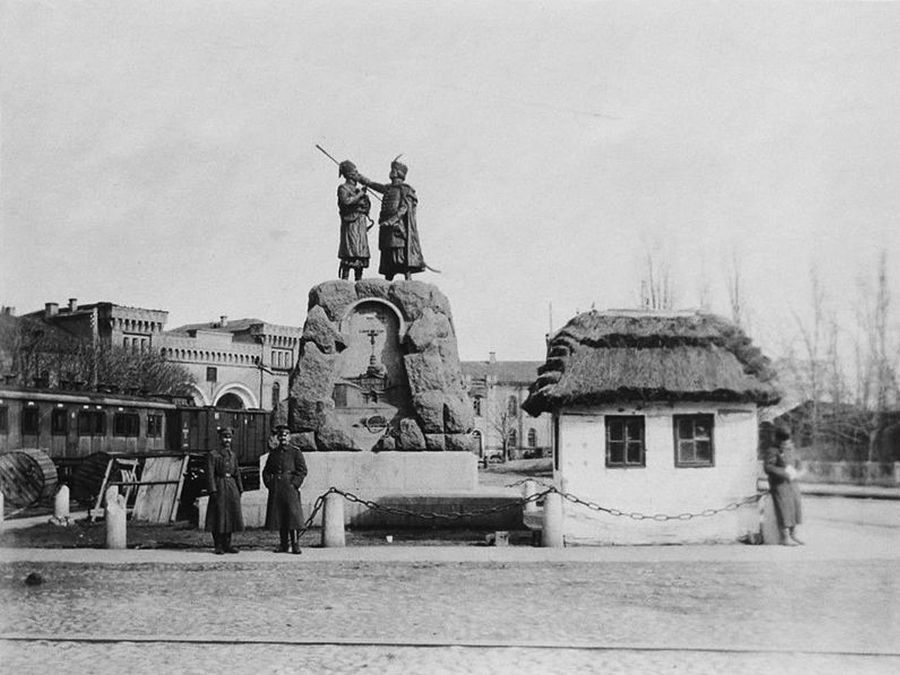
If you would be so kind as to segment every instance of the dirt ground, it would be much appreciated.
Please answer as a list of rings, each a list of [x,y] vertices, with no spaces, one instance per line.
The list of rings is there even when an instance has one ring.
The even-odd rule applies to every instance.
[[[27,509],[7,510],[6,518],[10,519],[46,517],[46,521],[40,522],[32,527],[0,530],[0,547],[13,548],[104,548],[106,535],[105,522],[82,519],[71,520],[66,524],[52,523],[53,504],[45,503]],[[346,531],[347,546],[375,546],[388,544],[387,536],[392,538],[391,545],[441,545],[486,546],[486,537],[493,531],[464,529],[454,530],[424,528],[416,530],[387,531],[383,530]],[[212,547],[211,535],[191,522],[183,521],[168,525],[129,521],[127,537],[129,548],[150,549],[203,549]],[[550,478],[549,460],[521,460],[495,465],[479,470],[479,483],[484,486],[501,487],[532,476],[538,480]],[[250,550],[270,550],[277,544],[278,534],[255,528],[234,535],[234,542],[239,548]],[[320,528],[312,528],[301,537],[301,547],[320,546],[321,534]],[[509,545],[531,545],[532,540],[530,531],[509,532]],[[73,503],[73,512],[84,507]]]

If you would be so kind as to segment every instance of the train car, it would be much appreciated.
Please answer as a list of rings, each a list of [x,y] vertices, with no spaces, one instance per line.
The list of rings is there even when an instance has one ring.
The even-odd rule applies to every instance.
[[[5,386],[0,389],[0,452],[24,448],[42,448],[57,463],[66,464],[98,452],[139,454],[167,451],[167,420],[177,407],[172,401],[157,397],[144,397],[85,392],[69,392],[20,388]]]

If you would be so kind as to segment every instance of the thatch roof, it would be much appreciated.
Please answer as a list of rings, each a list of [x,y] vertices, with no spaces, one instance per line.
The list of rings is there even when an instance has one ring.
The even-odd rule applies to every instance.
[[[534,381],[539,368],[544,363],[539,361],[498,361],[461,361],[461,367],[463,374],[474,380],[483,380],[490,375],[496,378],[496,383],[509,385],[522,384],[529,384]]]
[[[590,312],[578,315],[551,338],[546,362],[541,368],[523,408],[534,416],[560,406],[591,405],[615,402],[692,401],[754,402],[760,405],[771,405],[780,399],[768,360],[737,326],[718,316],[698,313],[657,313],[633,311]]]

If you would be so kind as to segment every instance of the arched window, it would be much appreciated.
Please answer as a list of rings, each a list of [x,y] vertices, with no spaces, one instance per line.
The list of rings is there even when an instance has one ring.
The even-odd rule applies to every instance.
[[[527,441],[528,447],[532,448],[536,447],[537,443],[537,436],[535,428],[529,428],[527,436]]]
[[[517,415],[518,405],[517,400],[515,396],[510,396],[508,399],[508,414],[510,417],[514,417]]]
[[[216,403],[216,407],[239,410],[244,409],[244,404],[240,397],[233,393],[229,392],[221,397]]]
[[[273,411],[277,410],[280,400],[280,382],[275,382],[272,386],[272,407]]]

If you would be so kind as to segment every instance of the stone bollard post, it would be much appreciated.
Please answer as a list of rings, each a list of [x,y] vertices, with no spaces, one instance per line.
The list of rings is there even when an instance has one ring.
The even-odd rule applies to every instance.
[[[114,486],[107,489],[106,496],[105,521],[106,521],[106,549],[126,549],[126,507],[124,498],[119,493],[117,487]]]
[[[527,499],[538,493],[537,492],[537,483],[532,480],[526,480],[523,485],[523,498]],[[530,501],[525,503],[524,508],[524,512],[535,512],[538,508],[536,501]]]
[[[325,498],[323,516],[322,541],[322,546],[326,548],[339,547],[345,547],[344,510],[344,496],[336,493],[329,493]]]
[[[65,520],[69,518],[70,512],[70,505],[69,488],[65,485],[61,485],[54,499],[54,518],[57,520]]]
[[[544,505],[542,525],[542,547],[549,547],[560,548],[564,546],[563,527],[562,497],[557,492],[549,492],[544,499]]]

